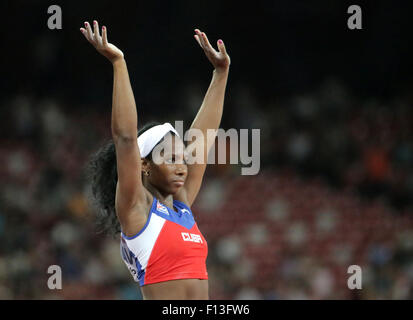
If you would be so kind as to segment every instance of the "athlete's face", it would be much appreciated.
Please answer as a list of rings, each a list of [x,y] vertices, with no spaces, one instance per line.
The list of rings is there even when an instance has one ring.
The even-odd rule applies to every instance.
[[[163,141],[156,148],[161,152],[153,152],[152,156],[153,158],[148,169],[149,173],[148,179],[150,183],[163,193],[168,194],[174,194],[180,190],[184,185],[187,175],[187,167],[186,162],[187,156],[184,144],[180,138],[169,133],[165,137]]]

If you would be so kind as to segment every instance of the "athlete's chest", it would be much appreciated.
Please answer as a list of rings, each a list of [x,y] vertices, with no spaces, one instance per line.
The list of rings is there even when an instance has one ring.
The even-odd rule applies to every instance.
[[[206,241],[198,227],[191,212],[185,208],[177,208],[178,211],[173,210],[160,204],[157,204],[155,214],[159,217],[164,220],[163,226],[157,238],[155,250],[166,251],[170,256],[175,254],[180,255],[187,253],[201,251],[207,246]]]

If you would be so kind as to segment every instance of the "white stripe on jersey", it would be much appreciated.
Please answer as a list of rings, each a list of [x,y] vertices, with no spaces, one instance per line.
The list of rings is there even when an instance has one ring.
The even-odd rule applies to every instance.
[[[130,250],[134,253],[142,267],[143,270],[146,270],[147,264],[152,252],[154,246],[159,235],[166,220],[153,212],[151,214],[150,220],[144,231],[140,235],[133,239],[129,240],[124,238]]]

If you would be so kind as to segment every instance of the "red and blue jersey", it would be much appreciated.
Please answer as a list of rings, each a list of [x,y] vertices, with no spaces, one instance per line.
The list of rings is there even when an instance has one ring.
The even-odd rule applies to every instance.
[[[182,202],[174,200],[173,205],[178,211],[169,208],[162,204],[154,197],[150,212],[146,223],[142,230],[133,237],[128,237],[121,232],[121,254],[122,258],[135,280],[142,286],[149,284],[172,280],[193,278],[202,279],[208,279],[208,274],[206,268],[206,261],[208,250],[207,243],[197,226],[190,208]]]

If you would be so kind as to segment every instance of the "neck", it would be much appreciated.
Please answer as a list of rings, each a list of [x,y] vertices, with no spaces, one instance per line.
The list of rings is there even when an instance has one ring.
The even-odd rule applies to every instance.
[[[173,195],[171,194],[167,194],[163,193],[156,188],[156,187],[151,184],[145,179],[144,179],[143,183],[147,190],[162,203],[172,208],[173,202]]]

